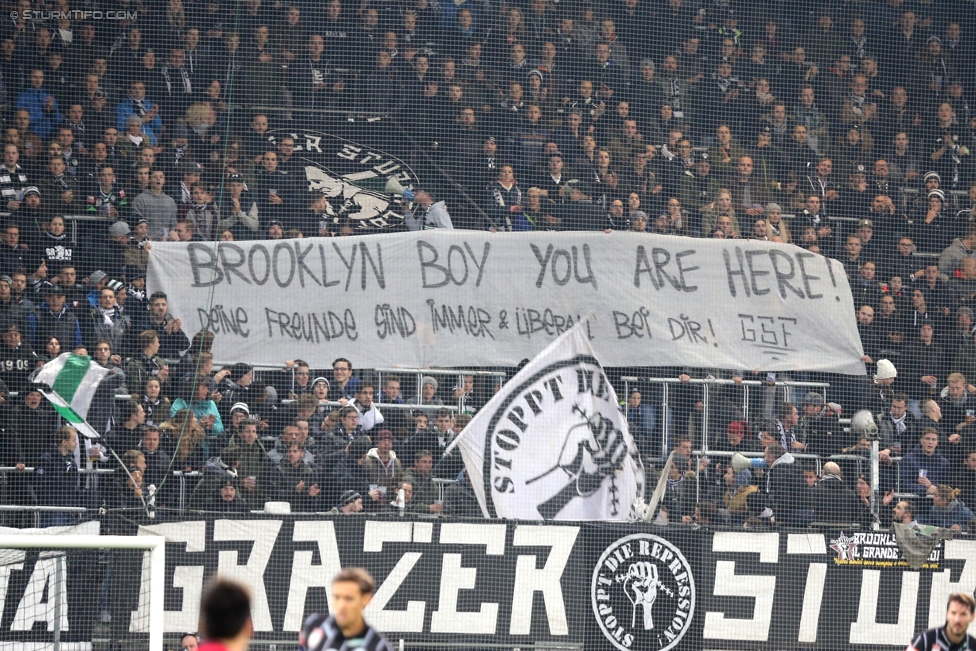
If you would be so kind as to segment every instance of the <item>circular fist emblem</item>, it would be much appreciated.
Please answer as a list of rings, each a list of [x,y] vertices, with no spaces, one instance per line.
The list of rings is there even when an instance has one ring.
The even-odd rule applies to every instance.
[[[507,394],[491,417],[487,430],[484,474],[486,505],[493,518],[500,508],[507,516],[531,519],[591,519],[588,505],[599,504],[610,517],[624,519],[633,507],[633,497],[623,489],[628,483],[636,449],[619,412],[619,406],[603,371],[597,362],[589,358],[576,358],[550,364],[517,387],[506,388]],[[639,484],[643,477],[632,480]]]
[[[676,646],[690,627],[694,614],[696,593],[691,567],[679,549],[667,540],[654,535],[640,533],[621,538],[603,552],[594,572],[591,587],[592,606],[601,631],[614,646],[621,651],[634,649],[666,651]]]

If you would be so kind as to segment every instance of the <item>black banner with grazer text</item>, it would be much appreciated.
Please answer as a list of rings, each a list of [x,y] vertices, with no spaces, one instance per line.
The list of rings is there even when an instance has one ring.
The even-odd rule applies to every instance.
[[[712,531],[686,526],[659,527],[645,524],[561,523],[385,517],[293,515],[228,519],[215,517],[153,523],[138,529],[139,535],[166,535],[166,633],[196,630],[200,595],[205,582],[216,573],[245,582],[252,589],[255,636],[261,640],[290,644],[309,613],[328,611],[330,579],[343,567],[362,566],[375,577],[378,588],[366,617],[390,639],[410,643],[447,643],[470,649],[480,644],[557,645],[589,649],[743,649],[904,649],[916,631],[943,623],[948,594],[976,589],[976,540],[964,536],[940,544],[920,571],[912,571],[902,559],[892,533],[831,530]],[[23,597],[24,575],[36,570],[26,567],[10,571],[3,596],[6,601],[0,643],[17,639],[8,614]],[[97,617],[97,600],[70,597],[69,624]],[[137,649],[147,619],[143,600],[132,594],[130,633]],[[68,591],[84,591],[68,564]],[[141,589],[148,590],[148,565],[144,565]],[[125,531],[116,521],[111,530]]]

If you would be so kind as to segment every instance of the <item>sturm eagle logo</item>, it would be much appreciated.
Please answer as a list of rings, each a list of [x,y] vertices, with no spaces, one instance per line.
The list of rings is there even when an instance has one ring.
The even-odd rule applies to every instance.
[[[608,640],[620,651],[643,650],[667,651],[677,645],[690,627],[694,616],[696,593],[691,567],[679,549],[666,540],[655,535],[639,533],[619,539],[604,551],[594,571],[591,588],[592,606],[601,630]]]
[[[311,197],[320,196],[326,200],[321,219],[333,225],[348,220],[356,230],[383,230],[400,227],[403,223],[403,209],[408,205],[394,200],[393,196],[384,189],[389,179],[396,179],[403,187],[408,188],[418,183],[417,174],[405,162],[384,151],[321,132],[288,130],[272,133],[268,138],[271,143],[287,135],[295,139],[295,157],[301,165],[304,184]]]

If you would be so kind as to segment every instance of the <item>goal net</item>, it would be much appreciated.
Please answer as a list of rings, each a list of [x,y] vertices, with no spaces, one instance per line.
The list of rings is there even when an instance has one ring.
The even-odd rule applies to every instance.
[[[135,651],[161,651],[163,627],[163,586],[165,547],[162,538],[113,536],[27,534],[23,535],[0,535],[0,651],[90,651],[94,649],[123,649]]]

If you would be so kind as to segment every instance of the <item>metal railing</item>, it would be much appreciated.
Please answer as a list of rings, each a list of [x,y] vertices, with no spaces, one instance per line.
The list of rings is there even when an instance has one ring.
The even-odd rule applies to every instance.
[[[416,403],[423,405],[422,399],[423,381],[423,376],[431,376],[435,377],[442,376],[454,376],[458,378],[458,386],[463,386],[463,377],[468,376],[496,378],[496,383],[499,387],[503,383],[503,379],[507,377],[507,373],[500,371],[470,370],[452,369],[423,368],[377,368],[372,370],[377,374],[377,384],[383,387],[383,374],[400,376],[411,375],[416,377],[417,386]],[[464,410],[464,397],[458,399],[458,410]],[[384,407],[392,403],[381,403]]]
[[[460,407],[453,405],[439,405],[412,403],[385,403],[373,402],[372,405],[382,412],[387,410],[400,411],[433,411],[443,409],[456,413],[460,412]],[[320,405],[336,408],[346,406],[338,401],[319,401]],[[282,405],[295,404],[294,400],[287,399],[281,401]]]
[[[662,393],[661,404],[662,419],[661,434],[661,450],[664,455],[670,448],[672,420],[671,387],[675,385],[689,385],[702,387],[701,431],[702,435],[702,450],[709,451],[708,439],[710,408],[709,391],[712,386],[734,386],[742,388],[742,399],[741,408],[743,417],[747,422],[751,421],[749,416],[750,408],[750,387],[782,387],[784,394],[783,402],[793,402],[793,390],[797,388],[819,390],[826,403],[826,391],[831,385],[825,382],[810,382],[779,380],[773,382],[754,380],[706,379],[694,378],[684,381],[678,378],[623,376],[619,379],[624,383],[624,401],[629,398],[631,385],[640,383],[660,385]]]

